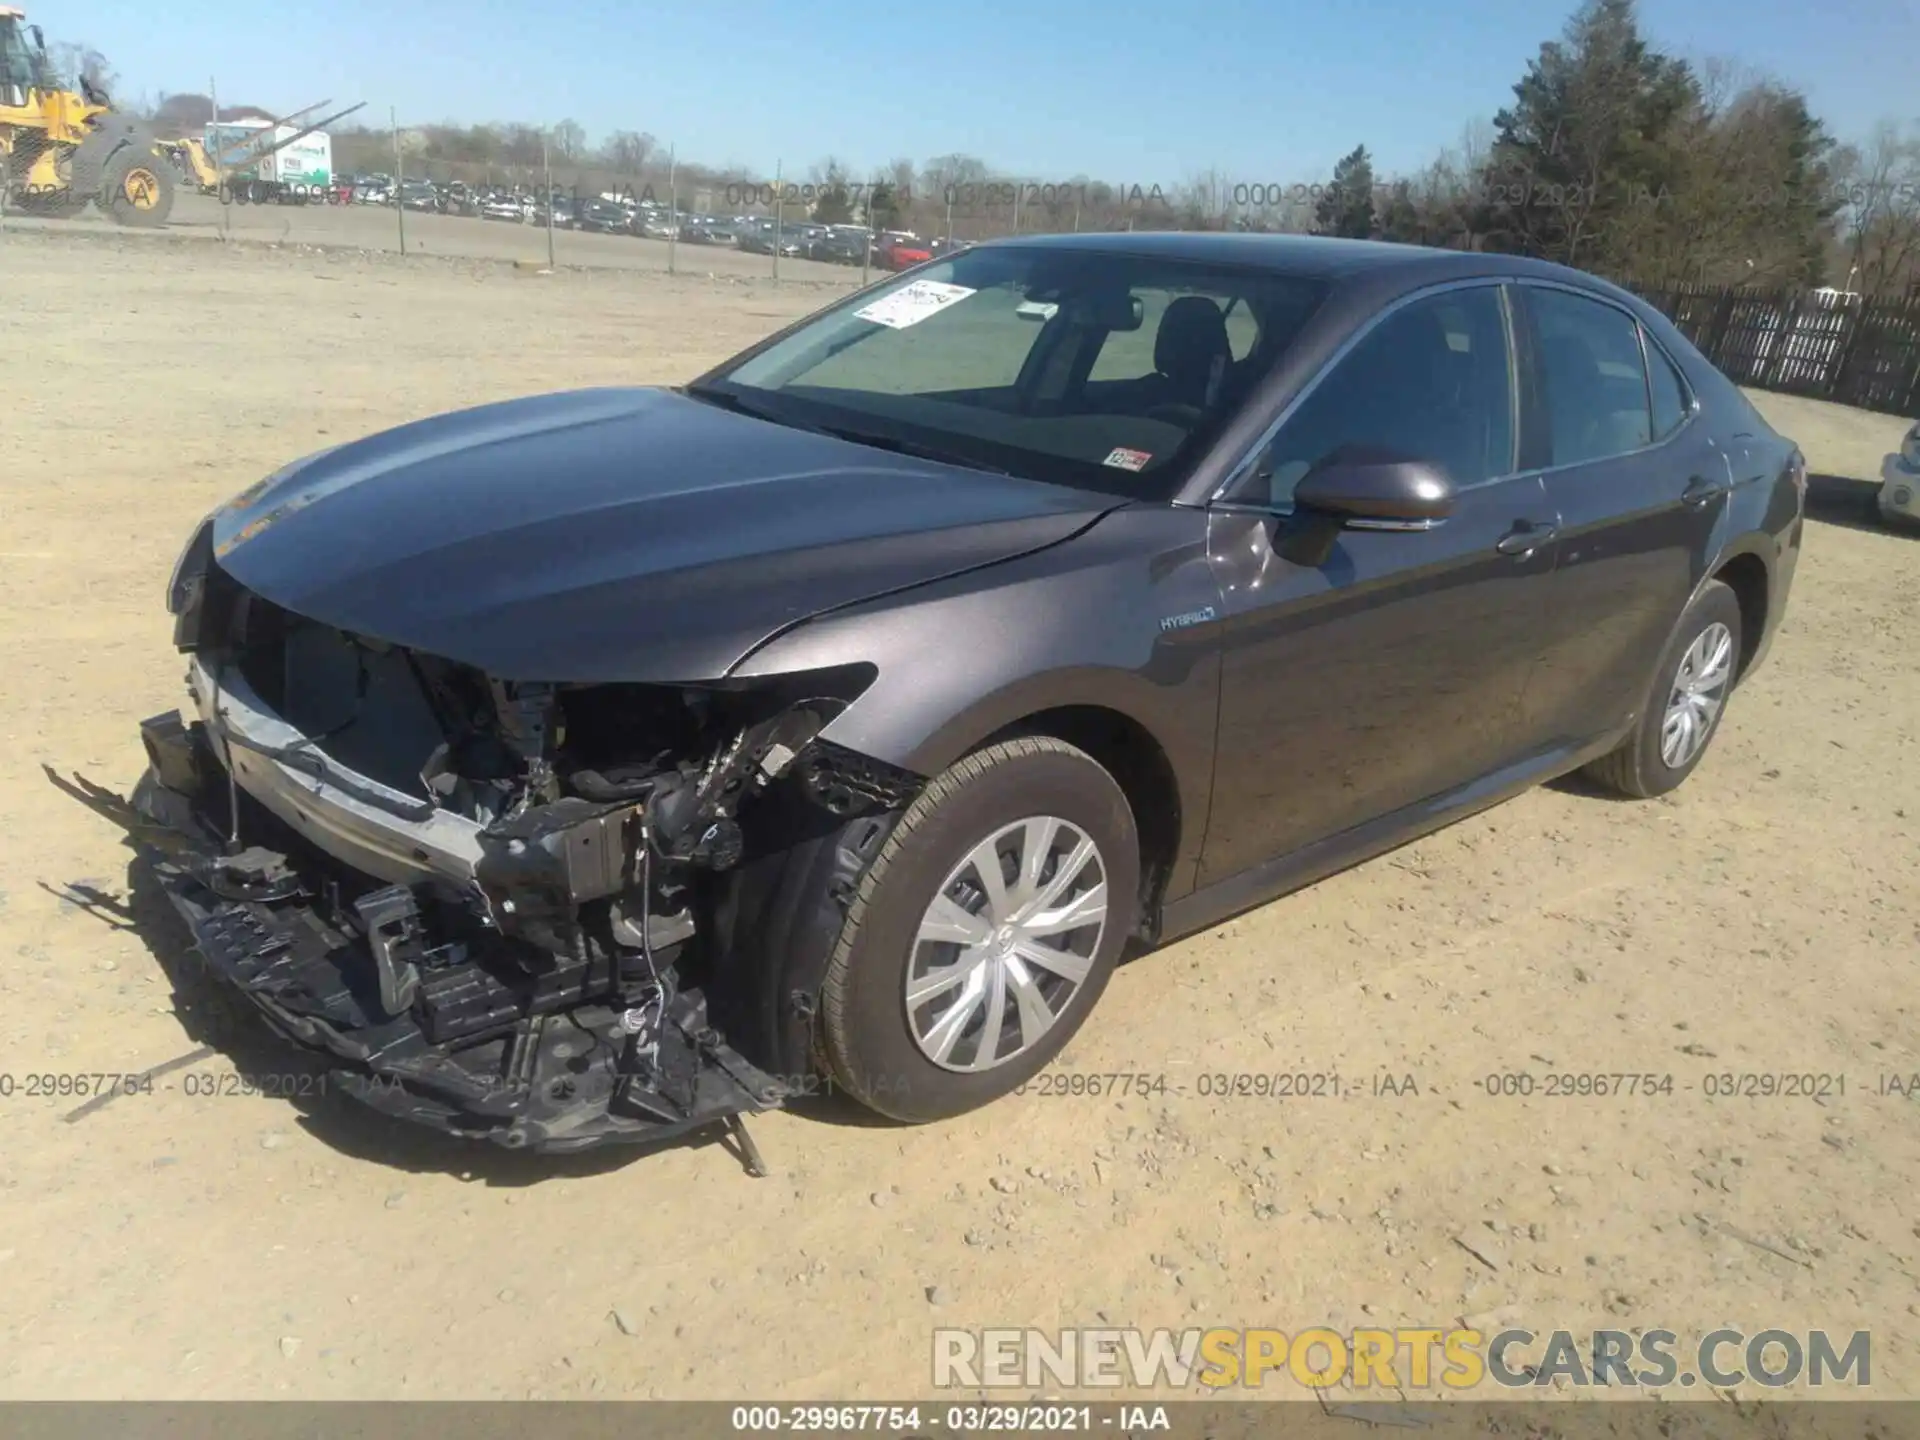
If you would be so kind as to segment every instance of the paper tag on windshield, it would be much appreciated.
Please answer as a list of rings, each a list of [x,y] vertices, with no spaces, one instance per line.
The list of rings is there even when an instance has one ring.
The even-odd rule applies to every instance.
[[[892,328],[906,328],[975,293],[973,289],[936,281],[920,280],[912,283],[875,301],[855,312],[856,317]]]
[[[1103,461],[1104,465],[1136,472],[1142,471],[1152,458],[1149,452],[1117,446]]]

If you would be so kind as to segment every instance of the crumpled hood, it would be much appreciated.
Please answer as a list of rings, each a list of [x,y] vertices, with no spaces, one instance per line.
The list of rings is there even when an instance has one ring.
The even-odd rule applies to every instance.
[[[722,410],[666,389],[583,390],[506,402],[427,419],[318,453],[243,493],[212,519],[216,562],[243,585],[295,614],[524,681],[688,681],[718,677],[773,633],[820,612],[1042,548],[1072,535],[1119,502],[1087,492],[912,459]]]

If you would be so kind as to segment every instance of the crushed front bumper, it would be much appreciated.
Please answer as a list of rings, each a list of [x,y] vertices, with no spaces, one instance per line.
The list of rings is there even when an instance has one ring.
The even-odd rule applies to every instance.
[[[141,725],[150,763],[130,802],[144,826],[135,836],[214,979],[246,999],[281,1036],[325,1058],[337,1087],[375,1110],[462,1136],[535,1151],[573,1151],[611,1142],[655,1143],[782,1103],[784,1089],[734,1051],[708,1022],[699,991],[657,991],[640,1010],[623,1003],[583,965],[506,985],[435,928],[431,912],[415,908],[404,885],[378,894],[385,909],[342,903],[339,872],[291,835],[284,850],[253,844],[235,854],[222,840],[228,775],[212,758],[202,730],[169,713]],[[417,986],[395,987],[397,935],[418,963]],[[458,1012],[461,1034],[437,1041],[435,1018]],[[411,1003],[394,1015],[396,987]]]

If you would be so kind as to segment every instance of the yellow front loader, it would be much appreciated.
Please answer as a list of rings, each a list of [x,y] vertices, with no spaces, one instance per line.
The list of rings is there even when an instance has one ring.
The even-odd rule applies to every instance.
[[[33,213],[58,216],[73,215],[91,201],[124,225],[162,226],[172,211],[175,189],[171,160],[152,133],[139,121],[114,111],[109,96],[83,78],[78,92],[63,88],[53,73],[39,27],[26,25],[24,11],[0,4],[0,186],[9,204]]]
[[[202,192],[210,194],[218,193],[222,186],[222,177],[201,140],[193,136],[176,139],[160,138],[156,143],[161,153],[169,159],[182,174],[193,181]]]

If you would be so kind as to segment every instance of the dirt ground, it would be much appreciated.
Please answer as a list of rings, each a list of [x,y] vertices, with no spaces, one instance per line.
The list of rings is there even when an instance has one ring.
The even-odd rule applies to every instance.
[[[1441,1326],[1487,1311],[1528,1327],[1871,1329],[1876,1396],[1920,1396],[1920,1108],[1877,1087],[1920,1071],[1913,960],[1920,951],[1920,543],[1865,524],[1862,495],[1904,421],[1762,396],[1823,477],[1790,612],[1767,667],[1736,697],[1712,755],[1683,791],[1659,803],[1615,803],[1570,784],[1545,789],[1123,969],[1061,1072],[1163,1075],[1185,1095],[1029,1095],[922,1130],[865,1125],[840,1112],[773,1114],[753,1128],[775,1174],[755,1181],[717,1144],[553,1162],[458,1146],[329,1101],[228,1093],[216,1082],[258,1053],[240,1041],[75,1117],[79,1099],[27,1096],[31,1074],[141,1071],[196,1051],[201,1019],[175,1007],[179,933],[128,907],[130,858],[115,829],[49,783],[43,766],[124,791],[141,768],[136,722],[184,699],[162,594],[175,554],[204,511],[296,455],[439,410],[556,387],[677,381],[823,301],[820,289],[633,272],[544,275],[455,261],[0,232],[9,343],[0,349],[0,697],[0,1088],[0,1397],[903,1397],[930,1393],[934,1325]],[[1412,1076],[1418,1092],[1320,1101],[1200,1098],[1198,1076],[1220,1071]],[[1674,1093],[1630,1098],[1497,1098],[1479,1080],[1506,1071],[1670,1072]],[[1847,1090],[1824,1101],[1708,1098],[1704,1078],[1725,1071],[1842,1074]]]

